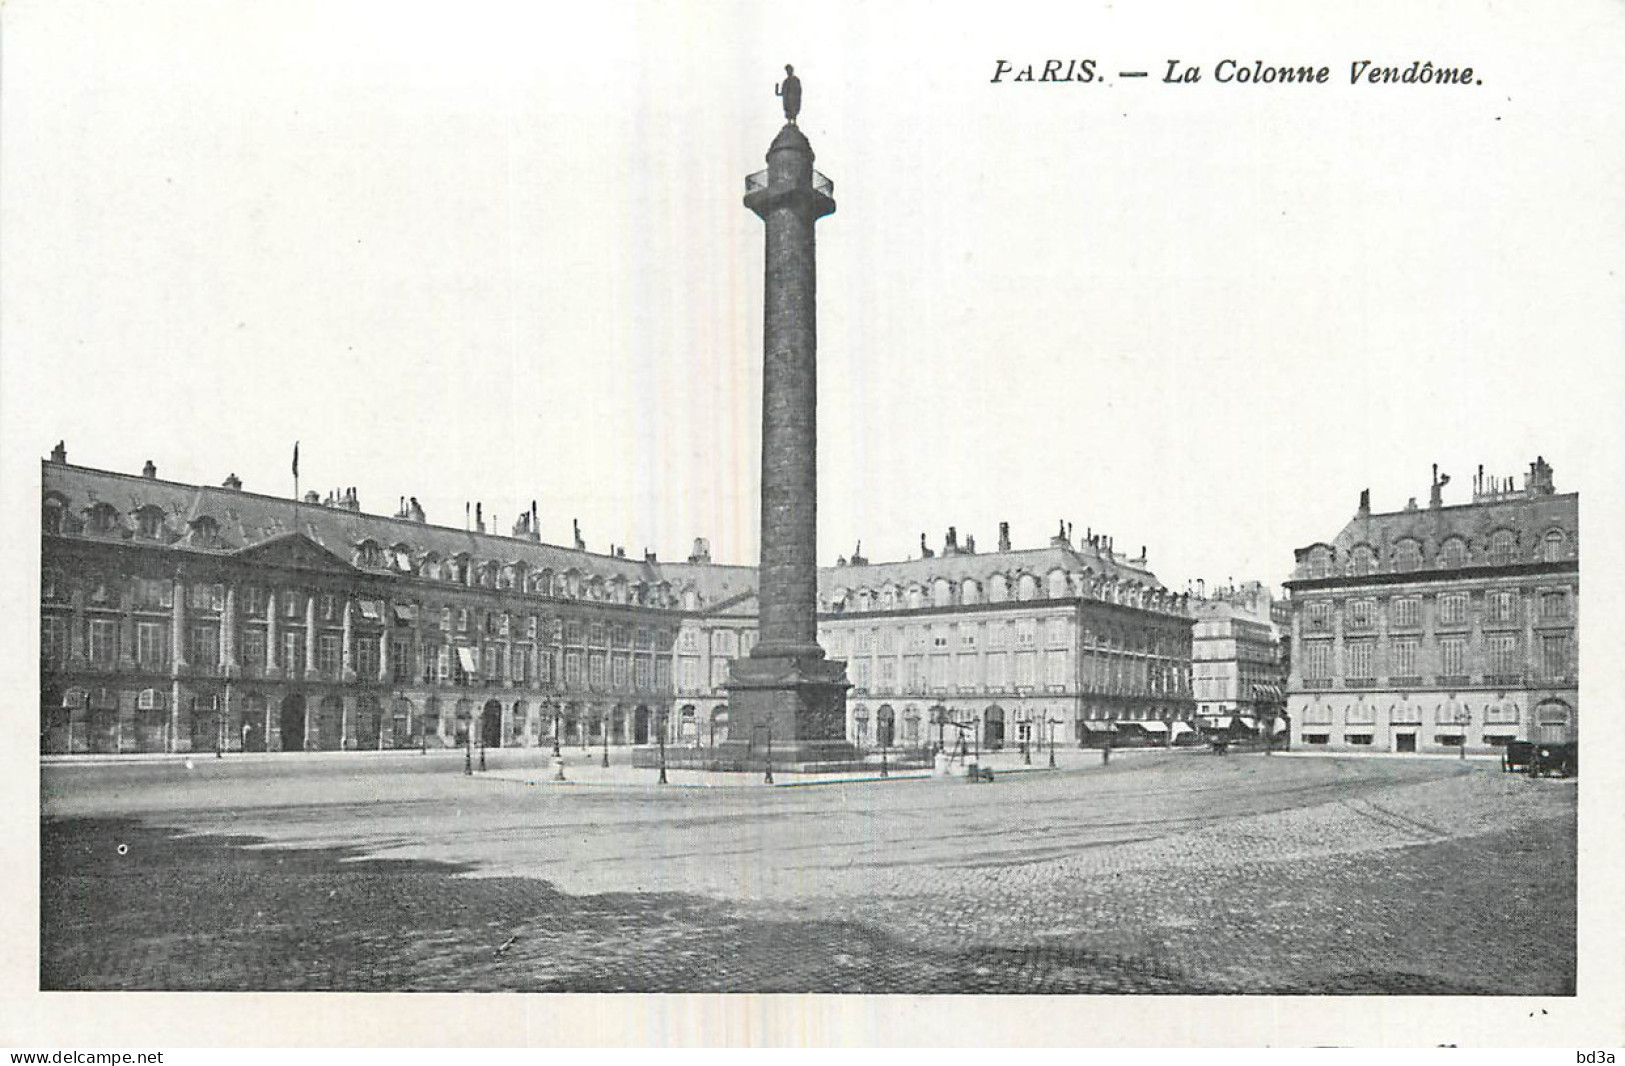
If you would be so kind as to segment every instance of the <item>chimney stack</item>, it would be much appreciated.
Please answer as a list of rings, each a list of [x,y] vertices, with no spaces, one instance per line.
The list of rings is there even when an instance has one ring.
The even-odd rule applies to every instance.
[[[1000,521],[999,527],[998,552],[1009,552],[1011,548],[1009,529],[1009,523],[1006,521]]]
[[[51,453],[51,462],[58,464],[66,464],[67,460],[67,455],[65,447],[65,441],[59,441],[58,444],[54,447]]]
[[[709,549],[709,543],[707,538],[697,537],[694,539],[692,552],[687,561],[692,564],[708,564],[712,561]]]
[[[155,480],[157,475],[157,470],[155,465],[152,460],[148,459],[143,467],[142,474],[143,478],[151,480]]]
[[[227,479],[222,483],[224,488],[233,491],[241,491],[242,483],[234,472],[228,475]]]

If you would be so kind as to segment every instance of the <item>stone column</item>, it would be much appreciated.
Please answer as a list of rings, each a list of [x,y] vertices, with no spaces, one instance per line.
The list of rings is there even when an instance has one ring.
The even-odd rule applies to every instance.
[[[317,621],[317,595],[311,594],[306,599],[305,624],[305,642],[304,673],[307,678],[316,676],[318,666],[317,651],[318,638]]]
[[[187,614],[186,602],[187,588],[183,581],[178,578],[174,581],[172,601],[172,620],[171,647],[172,677],[180,677],[187,671],[186,638]]]
[[[131,670],[135,668],[136,642],[136,628],[134,610],[134,581],[127,581],[125,585],[118,662],[121,670]]]
[[[281,639],[278,597],[274,589],[268,591],[267,602],[266,658],[265,669],[267,678],[274,679],[281,675],[280,662],[280,643]]]
[[[383,684],[391,683],[393,675],[393,645],[391,624],[392,620],[392,606],[386,602],[384,606],[384,628],[379,638],[379,669],[377,681]]]
[[[86,596],[83,588],[76,584],[70,592],[71,615],[69,631],[69,640],[68,661],[70,668],[82,668],[88,657],[88,634],[85,602]]]
[[[354,600],[347,596],[345,601],[342,619],[341,679],[347,683],[357,681],[357,673],[355,667],[355,640],[354,619],[355,605]]]
[[[227,678],[237,676],[239,667],[237,656],[237,616],[235,586],[227,585],[221,620],[220,659]]]

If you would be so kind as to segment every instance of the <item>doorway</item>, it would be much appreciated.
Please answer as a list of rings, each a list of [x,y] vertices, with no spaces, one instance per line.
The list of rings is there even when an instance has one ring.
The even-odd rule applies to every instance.
[[[1416,733],[1401,733],[1395,735],[1395,748],[1396,752],[1405,753],[1415,753],[1417,749],[1416,738]]]
[[[482,746],[488,748],[500,748],[502,744],[501,718],[502,708],[499,701],[492,699],[485,704],[482,710],[480,726],[480,741]]]
[[[306,700],[302,694],[291,694],[282,700],[280,707],[279,721],[280,733],[280,751],[303,751],[305,739]]]

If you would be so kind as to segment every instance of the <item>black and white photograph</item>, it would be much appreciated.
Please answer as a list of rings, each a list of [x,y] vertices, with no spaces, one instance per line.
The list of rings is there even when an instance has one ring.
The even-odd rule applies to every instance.
[[[21,1047],[760,1045],[1618,1047],[1621,838],[1617,543],[1625,402],[1625,6],[1590,1],[1542,11],[1482,3],[1048,5],[625,3],[594,5],[13,1],[0,10],[0,417],[4,438],[10,881],[0,1045]]]

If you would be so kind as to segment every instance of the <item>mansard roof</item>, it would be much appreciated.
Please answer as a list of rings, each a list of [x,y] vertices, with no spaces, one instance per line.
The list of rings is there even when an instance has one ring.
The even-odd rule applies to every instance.
[[[862,565],[821,569],[819,575],[820,592],[826,594],[840,588],[881,588],[890,583],[902,588],[915,584],[926,586],[942,577],[956,584],[970,578],[984,584],[996,574],[1008,576],[1025,572],[1040,578],[1057,569],[1071,573],[1086,573],[1157,590],[1165,588],[1152,572],[1088,545],[1080,549],[1053,545],[1043,548],[984,553],[958,553],[894,562],[866,563]]]

